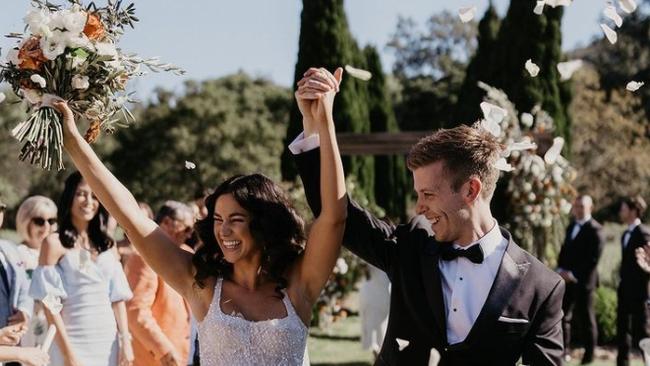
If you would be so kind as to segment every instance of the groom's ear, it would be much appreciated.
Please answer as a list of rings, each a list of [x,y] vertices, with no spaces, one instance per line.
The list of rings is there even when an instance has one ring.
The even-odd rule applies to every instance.
[[[464,201],[468,204],[473,203],[480,195],[482,191],[482,183],[477,176],[471,176],[465,184],[462,192]]]

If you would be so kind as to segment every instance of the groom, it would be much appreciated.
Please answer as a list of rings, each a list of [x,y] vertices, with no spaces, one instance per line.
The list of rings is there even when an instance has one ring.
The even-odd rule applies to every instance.
[[[440,130],[422,139],[412,148],[407,160],[408,167],[412,171],[417,199],[416,208],[418,215],[408,223],[396,226],[378,219],[351,199],[348,208],[344,245],[361,258],[386,272],[392,283],[391,304],[388,328],[376,365],[427,365],[432,347],[441,354],[440,365],[515,365],[521,357],[524,365],[560,365],[563,351],[562,326],[562,303],[564,284],[561,278],[514,242],[509,232],[499,226],[489,210],[499,173],[494,165],[503,147],[488,132],[462,125],[453,129]],[[310,100],[303,99],[298,102],[304,119],[304,132],[289,147],[295,156],[309,204],[316,215],[319,211],[319,163],[318,140],[310,111]],[[329,82],[322,69],[318,72],[307,72],[306,80],[298,85],[312,85],[315,94]],[[400,350],[397,339],[409,343]]]

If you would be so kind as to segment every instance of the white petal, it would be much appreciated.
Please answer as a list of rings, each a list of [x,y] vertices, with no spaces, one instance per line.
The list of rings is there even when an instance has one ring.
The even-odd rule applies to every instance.
[[[512,165],[509,164],[505,158],[500,158],[495,162],[494,167],[501,171],[510,172],[514,170],[514,166],[513,168]]]
[[[538,0],[536,3],[536,5],[533,11],[535,14],[540,15],[543,13],[544,6],[545,4],[545,0]]]
[[[0,103],[1,103],[6,99],[6,95],[2,92],[0,92]]]
[[[500,107],[487,102],[483,102],[479,105],[482,111],[485,119],[489,120],[498,124],[500,124],[507,115],[507,111]]]
[[[557,137],[553,139],[553,144],[546,153],[544,157],[544,161],[548,164],[554,164],[560,155],[561,152],[564,145],[564,139],[561,137]]]
[[[635,92],[645,84],[644,82],[631,81],[627,83],[626,88],[629,91]]]
[[[105,56],[113,56],[113,57],[117,56],[117,50],[115,46],[115,44],[108,42],[102,42],[95,44],[96,52],[98,55]]]
[[[430,356],[428,364],[428,366],[437,366],[439,363],[441,359],[441,354],[436,350],[438,349],[432,348],[430,352]]]
[[[557,66],[558,71],[560,74],[562,82],[568,80],[572,77],[573,73],[583,66],[583,61],[578,59],[579,60],[574,60],[558,63]]]
[[[622,10],[629,14],[633,13],[636,9],[637,5],[635,0],[619,0],[619,4]]]
[[[614,21],[616,25],[616,26],[620,28],[622,26],[623,20],[621,16],[617,13],[616,9],[612,4],[608,4],[604,10],[603,12],[606,17]]]
[[[409,345],[409,341],[398,338],[396,338],[396,340],[398,344],[399,351],[401,351]]]
[[[525,67],[531,77],[536,77],[538,74],[540,70],[540,68],[530,59],[528,59],[525,64]]]
[[[534,122],[534,118],[532,114],[528,113],[522,113],[520,120],[522,124],[526,127],[532,127],[532,126]]]
[[[41,303],[50,310],[53,314],[57,314],[61,312],[62,306],[61,299],[50,294],[47,294],[41,301]]]
[[[546,0],[546,4],[554,8],[558,6],[567,6],[571,5],[572,1],[573,0]]]
[[[617,41],[617,33],[608,26],[605,24],[600,23],[600,25],[606,37],[611,44],[615,44]]]
[[[537,147],[536,143],[532,142],[527,138],[523,138],[525,139],[519,142],[515,142],[507,146],[507,150],[506,150],[508,154],[513,151],[522,151],[527,150],[536,149]]]
[[[30,76],[30,80],[35,83],[39,85],[41,88],[45,88],[47,84],[46,80],[41,76],[37,74],[34,74]]]
[[[475,17],[477,9],[476,6],[470,6],[468,7],[462,7],[458,10],[458,14],[460,18],[463,23],[466,23],[470,21]]]
[[[650,354],[650,338],[644,338],[639,341],[639,346],[646,354]]]
[[[7,54],[6,61],[16,66],[17,66],[21,63],[19,57],[18,58],[19,52],[19,50],[15,48],[12,49],[7,52]]]
[[[363,81],[367,81],[371,79],[372,75],[370,72],[365,70],[353,67],[349,65],[345,65],[345,69],[348,74],[353,77],[359,79]]]
[[[196,164],[190,161],[185,161],[185,169],[192,170],[196,168]]]

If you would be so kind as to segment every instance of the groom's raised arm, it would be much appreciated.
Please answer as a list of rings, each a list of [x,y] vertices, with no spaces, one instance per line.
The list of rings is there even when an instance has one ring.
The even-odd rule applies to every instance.
[[[350,198],[349,201],[343,245],[359,257],[386,272],[390,272],[390,265],[394,261],[397,250],[396,241],[394,235],[395,226],[377,218]],[[320,211],[320,168],[318,135],[311,135],[305,139],[301,134],[290,146],[298,167],[298,171],[302,180],[308,204],[316,217]]]

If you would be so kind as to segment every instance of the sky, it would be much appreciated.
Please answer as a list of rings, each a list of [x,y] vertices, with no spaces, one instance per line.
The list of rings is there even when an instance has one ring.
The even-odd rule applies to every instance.
[[[220,77],[242,70],[254,76],[264,77],[287,87],[293,82],[294,69],[297,57],[302,1],[298,0],[134,0],[139,21],[134,30],[129,29],[119,45],[123,50],[137,53],[143,57],[159,56],[163,61],[175,64],[185,69],[188,73],[182,77],[169,74],[150,74],[130,84],[139,99],[148,100],[157,86],[179,93],[183,91],[183,79],[201,80]],[[395,30],[398,16],[411,17],[421,26],[433,14],[447,9],[456,15],[459,7],[475,5],[478,9],[477,18],[481,18],[490,0],[346,0],[345,6],[351,32],[361,46],[372,44],[378,47],[386,71],[391,69],[393,55],[384,47]],[[568,50],[587,43],[595,37],[601,37],[599,22],[606,0],[577,0],[565,10],[563,21],[563,49]],[[0,15],[0,35],[22,31],[24,27],[22,19],[30,7],[30,0],[0,0],[3,5]],[[509,0],[493,0],[500,15],[505,14]],[[12,41],[0,36],[0,47],[5,51]],[[106,0],[95,0],[98,5],[104,5]]]

